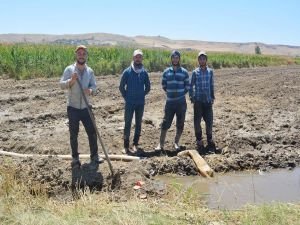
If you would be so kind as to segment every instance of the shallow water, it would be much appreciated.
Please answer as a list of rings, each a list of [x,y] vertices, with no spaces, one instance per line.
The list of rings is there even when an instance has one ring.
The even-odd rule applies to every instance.
[[[248,172],[240,172],[221,174],[216,174],[214,178],[208,179],[202,177],[184,176],[186,177],[172,176],[160,176],[158,179],[165,182],[170,185],[176,183],[181,184],[183,189],[191,188],[195,192],[201,195],[203,200],[206,202],[209,208],[232,209],[237,209],[248,204],[256,204],[276,202],[295,203],[300,201],[300,168],[296,168],[292,170],[273,170],[269,172],[254,171]]]

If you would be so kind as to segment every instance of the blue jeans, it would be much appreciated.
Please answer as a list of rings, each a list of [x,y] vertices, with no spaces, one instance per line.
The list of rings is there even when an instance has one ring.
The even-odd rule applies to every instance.
[[[199,101],[195,101],[194,106],[194,125],[196,140],[201,142],[202,138],[201,119],[203,118],[205,122],[206,129],[207,141],[212,141],[212,137],[213,117],[213,112],[212,103],[204,103]]]
[[[68,106],[67,111],[69,121],[70,143],[72,151],[72,156],[73,158],[77,158],[79,157],[78,150],[78,140],[79,126],[80,120],[85,128],[88,137],[90,149],[90,158],[93,159],[98,159],[98,154],[97,135],[91,119],[89,115],[88,110],[87,108],[83,109],[78,109]]]
[[[176,124],[177,130],[183,131],[184,128],[185,116],[187,108],[187,105],[185,100],[184,102],[174,103],[167,102],[165,106],[165,112],[162,124],[161,125],[161,129],[164,130],[168,130],[171,126],[174,117],[176,114]]]
[[[141,132],[142,119],[144,111],[144,104],[139,104],[125,103],[125,112],[124,117],[125,121],[124,136],[124,147],[127,148],[129,147],[129,142],[131,125],[133,117],[133,114],[135,114],[135,130],[133,142],[134,145],[138,145],[139,139]]]

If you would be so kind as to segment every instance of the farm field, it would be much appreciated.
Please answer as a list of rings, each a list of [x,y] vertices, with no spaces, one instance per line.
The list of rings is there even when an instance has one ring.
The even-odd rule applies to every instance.
[[[218,173],[241,170],[267,170],[275,168],[293,168],[300,165],[300,147],[299,138],[300,121],[299,106],[300,66],[283,66],[281,67],[270,67],[235,69],[223,69],[215,71],[216,93],[216,101],[214,105],[214,137],[219,154],[210,154],[203,156],[209,165]],[[2,79],[0,83],[1,96],[0,117],[1,128],[0,135],[0,150],[31,154],[70,154],[69,139],[66,112],[66,93],[60,89],[58,82],[60,78],[22,80]],[[140,148],[145,156],[152,156],[142,160],[133,162],[113,162],[114,168],[122,171],[122,189],[126,191],[131,190],[133,182],[139,179],[147,179],[158,174],[173,173],[184,175],[197,175],[196,167],[191,160],[178,157],[159,156],[154,151],[159,139],[160,124],[163,116],[165,97],[160,85],[161,73],[150,73],[152,88],[150,93],[147,97],[142,127],[142,135],[140,141]],[[110,154],[120,154],[123,146],[122,136],[124,105],[123,100],[118,90],[120,75],[98,76],[97,81],[99,89],[97,96],[93,97],[93,106],[97,124],[104,142]],[[50,196],[64,193],[72,183],[72,173],[69,161],[52,157],[44,159],[30,159],[16,160],[21,176],[33,182],[44,183]],[[184,149],[195,149],[192,105],[188,102],[188,108],[183,136],[180,143]],[[82,126],[79,135],[79,153],[84,154],[90,153],[86,134]],[[173,124],[167,136],[165,149],[172,155],[173,149],[173,141],[175,134],[175,125]],[[107,163],[100,164],[99,170],[104,179],[109,173]],[[105,188],[105,179],[102,184],[97,181],[94,185],[100,188]],[[7,160],[5,156],[0,160]],[[99,151],[103,153],[100,146]]]

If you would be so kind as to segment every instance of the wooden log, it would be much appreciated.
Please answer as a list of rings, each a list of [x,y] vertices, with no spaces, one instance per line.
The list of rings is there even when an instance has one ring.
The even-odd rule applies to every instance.
[[[213,177],[214,172],[207,163],[196,150],[186,150],[181,152],[180,153],[179,151],[178,156],[184,157],[182,156],[190,156],[192,158],[196,165],[201,175],[205,177]]]
[[[24,158],[29,157],[37,158],[40,157],[57,157],[66,160],[71,160],[73,156],[69,155],[54,155],[36,154],[23,154],[19,153],[11,152],[0,150],[0,155],[1,155]],[[129,161],[138,160],[142,159],[140,157],[124,155],[108,155],[108,157],[112,160]],[[91,155],[87,154],[80,154],[80,159],[89,159]],[[100,158],[105,159],[105,155],[99,154]]]

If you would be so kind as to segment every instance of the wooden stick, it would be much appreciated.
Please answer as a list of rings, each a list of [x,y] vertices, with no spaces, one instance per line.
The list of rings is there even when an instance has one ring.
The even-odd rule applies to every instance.
[[[0,150],[0,155],[4,155],[8,156],[25,158],[27,157],[31,157],[35,158],[40,157],[57,157],[66,160],[71,160],[73,156],[69,155],[54,155],[36,154],[23,154],[12,152],[11,152]],[[129,161],[138,160],[142,159],[140,157],[124,155],[108,155],[108,157],[112,160]],[[87,154],[80,154],[80,158],[83,159],[89,159],[91,155]],[[105,155],[99,154],[100,158],[105,159]]]
[[[206,162],[200,155],[197,150],[186,150],[181,152],[180,153],[179,151],[178,156],[190,156],[192,158],[196,165],[199,170],[200,174],[205,177],[213,177],[213,174],[214,172]]]

